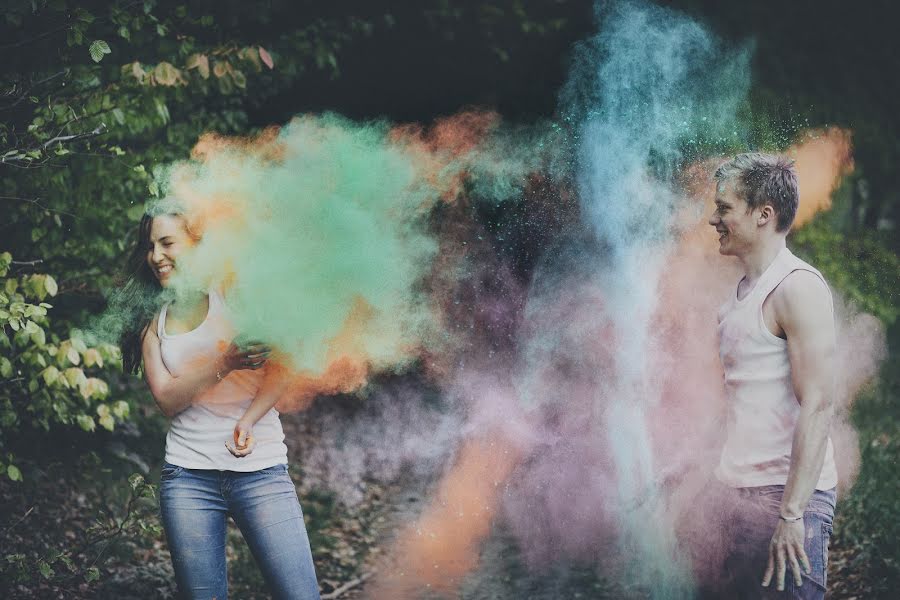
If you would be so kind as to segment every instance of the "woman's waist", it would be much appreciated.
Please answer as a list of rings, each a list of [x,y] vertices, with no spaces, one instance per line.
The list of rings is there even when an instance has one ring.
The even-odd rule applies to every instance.
[[[194,403],[213,406],[224,405],[239,405],[248,404],[258,394],[264,374],[263,369],[253,371],[233,371],[220,381],[197,396]]]
[[[174,417],[171,422],[170,429],[181,432],[191,432],[199,434],[218,431],[226,431],[230,433],[251,404],[251,400],[247,399],[241,402],[218,404],[195,403]],[[278,412],[274,409],[269,409],[254,426],[254,430],[266,429],[276,429],[280,432],[282,428]]]

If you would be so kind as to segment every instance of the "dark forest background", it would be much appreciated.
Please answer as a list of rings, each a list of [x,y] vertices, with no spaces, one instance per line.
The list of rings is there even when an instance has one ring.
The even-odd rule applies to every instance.
[[[105,306],[105,293],[114,283],[145,201],[156,192],[153,166],[185,157],[202,132],[245,135],[305,112],[335,111],[352,118],[426,123],[469,107],[490,108],[512,123],[552,119],[574,43],[596,31],[593,2],[582,0],[455,2],[436,0],[394,3],[370,1],[126,1],[4,0],[0,27],[0,437],[0,589],[13,597],[125,597],[169,594],[152,484],[161,458],[165,425],[139,381],[122,376],[118,348],[89,342],[79,329]],[[900,214],[900,46],[896,32],[897,10],[892,2],[675,0],[660,3],[690,14],[728,41],[755,44],[749,112],[762,124],[747,146],[787,146],[799,130],[834,125],[853,130],[855,169],[834,195],[834,207],[794,234],[793,243],[850,299],[884,322],[891,349],[877,382],[865,389],[853,408],[864,461],[859,480],[839,511],[832,574],[833,597],[888,597],[900,582],[900,477],[896,472],[900,438],[897,294],[900,289],[897,225]],[[326,493],[304,489],[304,507],[319,518],[311,530],[317,561],[336,582],[358,576],[363,560],[340,559],[342,509]],[[236,596],[250,597],[259,581],[246,550],[232,557]],[[135,570],[136,563],[164,565]]]

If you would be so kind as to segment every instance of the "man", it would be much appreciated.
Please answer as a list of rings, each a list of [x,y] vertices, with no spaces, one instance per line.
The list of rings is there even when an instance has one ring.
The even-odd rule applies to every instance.
[[[779,156],[751,153],[739,155],[719,167],[715,174],[716,189],[715,210],[708,223],[719,233],[719,253],[737,258],[745,273],[719,314],[720,355],[724,369],[727,407],[727,436],[715,477],[728,488],[737,509],[729,513],[730,544],[726,550],[726,572],[730,588],[728,597],[758,597],[825,598],[828,540],[834,513],[837,477],[829,431],[833,411],[835,334],[830,290],[820,273],[788,251],[785,240],[800,200],[794,162]]]

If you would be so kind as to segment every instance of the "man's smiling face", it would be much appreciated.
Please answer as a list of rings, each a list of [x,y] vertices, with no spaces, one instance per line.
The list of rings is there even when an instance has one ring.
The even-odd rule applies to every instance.
[[[740,256],[751,249],[758,233],[758,209],[750,210],[746,201],[736,193],[734,181],[724,180],[717,183],[715,202],[715,209],[708,222],[715,229],[719,236],[719,252],[724,255]]]

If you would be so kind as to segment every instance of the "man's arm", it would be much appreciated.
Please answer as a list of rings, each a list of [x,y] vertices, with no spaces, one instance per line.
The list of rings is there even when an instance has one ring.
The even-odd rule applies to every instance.
[[[805,530],[802,517],[806,506],[820,477],[826,451],[830,425],[834,409],[834,378],[835,334],[830,292],[822,280],[812,272],[799,270],[790,274],[770,297],[776,323],[786,336],[794,391],[800,405],[800,413],[793,437],[790,468],[781,506],[781,516],[770,546],[769,565],[764,576],[763,585],[770,584],[773,572],[777,570],[777,588],[783,590],[786,564],[790,567],[799,586],[801,582],[800,565],[809,573],[808,560],[804,551]]]

